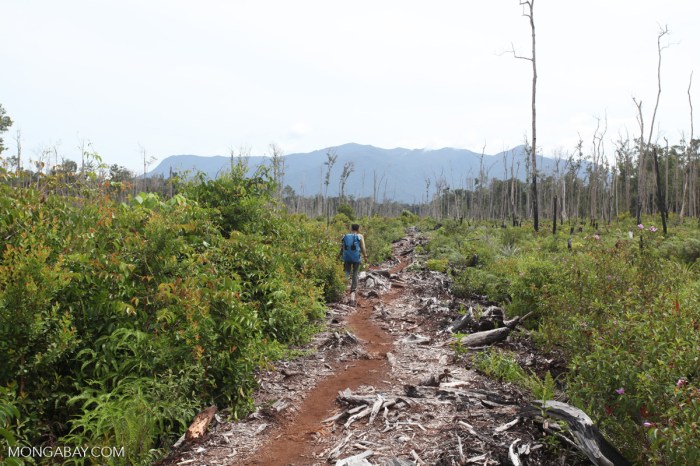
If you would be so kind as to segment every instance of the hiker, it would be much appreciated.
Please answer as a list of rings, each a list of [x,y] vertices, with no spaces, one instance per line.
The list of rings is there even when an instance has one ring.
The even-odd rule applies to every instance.
[[[341,241],[341,256],[344,263],[344,269],[347,280],[352,273],[351,290],[351,296],[350,301],[351,305],[356,305],[355,296],[357,285],[357,281],[361,260],[361,254],[367,262],[368,259],[363,235],[359,233],[360,227],[358,224],[351,224],[351,232],[344,235]]]

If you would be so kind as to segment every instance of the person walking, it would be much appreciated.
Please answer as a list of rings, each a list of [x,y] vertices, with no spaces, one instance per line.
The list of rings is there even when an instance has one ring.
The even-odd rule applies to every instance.
[[[351,305],[356,305],[356,296],[357,280],[362,256],[368,263],[368,258],[363,235],[359,233],[361,227],[357,224],[352,224],[350,232],[344,235],[341,241],[341,256],[344,263],[344,269],[347,281],[352,276],[350,292],[351,290],[350,301]]]

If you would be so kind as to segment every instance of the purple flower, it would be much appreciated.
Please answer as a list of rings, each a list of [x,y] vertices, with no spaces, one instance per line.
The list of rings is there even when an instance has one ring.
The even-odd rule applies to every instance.
[[[637,225],[638,229],[642,230],[644,229],[644,225],[640,223],[640,224]]]
[[[685,379],[681,378],[677,380],[676,387],[681,387],[685,385],[686,385],[687,381]]]
[[[651,231],[652,233],[657,231],[657,228],[653,226],[652,225],[649,229],[650,233]]]
[[[620,395],[624,394],[625,392],[624,388],[618,388],[620,389],[616,389],[615,392]]]
[[[594,237],[595,240],[599,240],[600,238],[601,237],[597,234],[595,234]]]
[[[644,421],[643,424],[644,427],[651,427],[652,425],[652,423],[648,421]]]

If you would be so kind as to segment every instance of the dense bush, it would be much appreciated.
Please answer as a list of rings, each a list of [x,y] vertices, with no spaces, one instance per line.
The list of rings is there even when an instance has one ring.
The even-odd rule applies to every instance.
[[[456,297],[471,298],[486,297],[489,301],[500,302],[507,298],[507,283],[501,278],[485,270],[478,268],[467,268],[456,277],[452,287],[452,291]]]
[[[0,373],[0,442],[30,445],[122,445],[128,450],[126,462],[151,464],[180,433],[200,408],[213,402],[228,408],[234,418],[250,409],[255,370],[286,345],[302,343],[309,337],[324,314],[323,301],[337,299],[344,286],[335,240],[311,221],[275,213],[270,180],[262,172],[249,179],[236,169],[214,181],[199,180],[181,187],[181,193],[164,202],[155,194],[140,194],[127,203],[115,204],[96,187],[80,197],[66,197],[42,189],[0,187],[0,352],[4,358]]]
[[[456,259],[467,263],[469,253],[481,251],[479,266],[457,270],[452,291],[461,296],[483,295],[502,302],[511,316],[535,311],[528,323],[535,331],[536,342],[565,351],[570,363],[565,389],[572,402],[590,414],[608,438],[629,458],[641,464],[697,464],[700,460],[700,385],[697,380],[700,373],[700,275],[694,264],[697,259],[697,230],[681,230],[674,236],[664,238],[656,228],[626,225],[597,234],[577,235],[572,238],[572,252],[567,249],[568,235],[535,234],[522,228],[502,229],[496,240],[493,229],[484,227],[466,228],[448,224],[436,232],[427,248],[434,260],[449,258],[454,265]],[[489,368],[501,359],[488,358],[478,363]],[[507,364],[504,373],[518,371]],[[635,232],[633,240],[628,237],[629,229]],[[487,244],[492,251],[482,251]]]
[[[646,232],[643,251],[636,242],[619,240],[614,244],[593,239],[577,254],[563,260],[559,272],[551,278],[551,291],[541,295],[542,309],[551,309],[543,316],[542,327],[547,341],[556,343],[567,351],[571,358],[568,393],[577,404],[585,408],[628,456],[657,464],[696,464],[700,458],[700,433],[697,428],[700,417],[700,393],[696,376],[700,371],[700,337],[696,329],[700,325],[698,276],[694,270],[664,258],[658,253],[659,233]]]

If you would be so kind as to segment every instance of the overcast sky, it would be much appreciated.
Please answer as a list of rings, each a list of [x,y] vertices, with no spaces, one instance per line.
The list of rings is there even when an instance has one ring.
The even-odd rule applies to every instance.
[[[0,103],[16,123],[4,137],[9,149],[4,155],[15,155],[15,130],[21,130],[23,158],[37,159],[44,149],[56,147],[60,156],[78,161],[80,141],[89,142],[105,161],[142,171],[142,150],[159,160],[174,154],[228,155],[231,149],[249,147],[253,155],[265,155],[273,142],[286,153],[304,152],[352,142],[382,147],[435,148],[449,146],[496,153],[522,143],[530,134],[531,64],[505,53],[513,46],[520,55],[530,55],[530,27],[517,0],[358,0],[343,2],[328,0],[206,0],[192,1],[166,0],[3,0],[0,8]],[[690,132],[690,112],[687,93],[691,71],[697,70],[692,96],[700,90],[700,2],[696,0],[536,0],[535,7],[538,76],[538,144],[546,154],[571,151],[580,135],[588,148],[598,119],[607,119],[608,155],[619,136],[639,134],[633,97],[643,101],[645,124],[649,125],[656,95],[657,34],[661,25],[670,30],[662,60],[662,94],[657,119],[660,137],[673,143]]]

